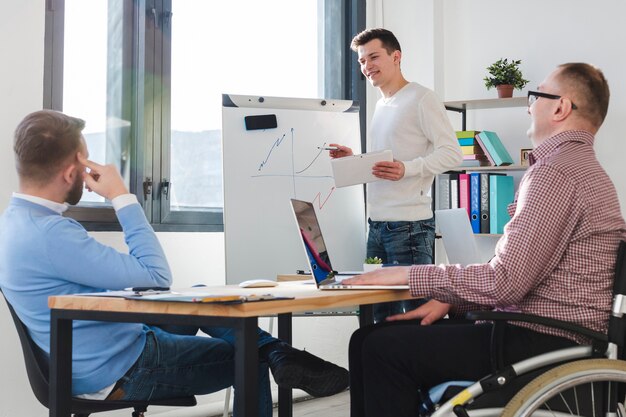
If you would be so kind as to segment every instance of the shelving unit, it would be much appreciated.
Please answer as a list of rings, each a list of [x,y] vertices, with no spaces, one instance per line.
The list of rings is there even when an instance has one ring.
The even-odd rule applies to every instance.
[[[466,116],[467,110],[493,109],[497,108],[518,107],[527,106],[527,97],[513,97],[511,98],[478,99],[476,100],[450,101],[444,102],[445,108],[450,111],[461,113],[462,117],[462,130],[467,130],[466,123]]]
[[[500,98],[454,101],[450,101],[444,102],[445,108],[450,111],[461,113],[462,121],[462,130],[467,130],[467,110],[473,110],[496,109],[502,108],[521,107],[527,106],[527,97],[515,97],[511,98]],[[524,171],[528,167],[519,165],[509,165],[507,166],[491,166],[469,167],[460,167],[453,171],[466,172],[483,172],[506,171]],[[483,237],[496,237],[503,236],[500,234],[482,233],[478,233],[474,236]]]
[[[451,101],[444,102],[445,108],[449,111],[461,113],[462,119],[462,130],[467,130],[467,110],[473,110],[492,109],[516,107],[523,107],[527,106],[527,97],[513,97],[511,98],[504,98],[482,99],[471,100]],[[526,167],[519,165],[510,165],[506,166],[494,166],[468,167],[461,167],[465,171],[524,171]]]

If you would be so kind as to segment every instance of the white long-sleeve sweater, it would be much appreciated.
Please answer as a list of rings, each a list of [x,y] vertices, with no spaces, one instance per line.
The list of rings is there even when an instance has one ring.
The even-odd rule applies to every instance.
[[[391,149],[395,160],[402,161],[405,166],[405,175],[400,181],[384,180],[368,184],[368,201],[369,217],[375,221],[410,221],[423,220],[432,217],[430,191],[435,175],[457,167],[462,161],[462,153],[444,106],[434,92],[412,81],[389,98],[382,98],[378,101],[369,131],[370,151]]]

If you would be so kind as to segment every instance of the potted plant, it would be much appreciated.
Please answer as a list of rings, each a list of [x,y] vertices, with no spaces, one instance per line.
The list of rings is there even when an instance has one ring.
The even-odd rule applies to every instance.
[[[529,81],[523,78],[522,72],[519,68],[521,60],[509,60],[505,58],[501,58],[487,68],[490,75],[484,78],[485,84],[488,90],[495,86],[498,91],[498,95],[500,98],[511,97],[514,89],[523,89]]]
[[[365,259],[364,266],[364,272],[367,272],[372,271],[383,266],[383,262],[381,258],[375,257],[369,257]]]

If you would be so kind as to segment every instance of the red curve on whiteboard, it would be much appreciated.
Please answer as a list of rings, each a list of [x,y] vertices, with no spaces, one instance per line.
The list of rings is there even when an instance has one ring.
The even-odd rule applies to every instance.
[[[312,202],[313,203],[317,200],[318,207],[321,211],[322,210],[324,206],[336,188],[337,187],[333,186],[328,194],[322,202],[321,195],[321,191],[317,193]]]

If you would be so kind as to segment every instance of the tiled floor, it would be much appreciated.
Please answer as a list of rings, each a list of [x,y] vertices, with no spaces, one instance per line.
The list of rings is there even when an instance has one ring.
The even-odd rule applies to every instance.
[[[349,417],[350,412],[349,401],[349,391],[344,392],[327,398],[313,399],[294,403],[293,410],[293,417],[314,417],[318,416],[329,417]],[[274,416],[278,416],[276,409],[274,412]]]

